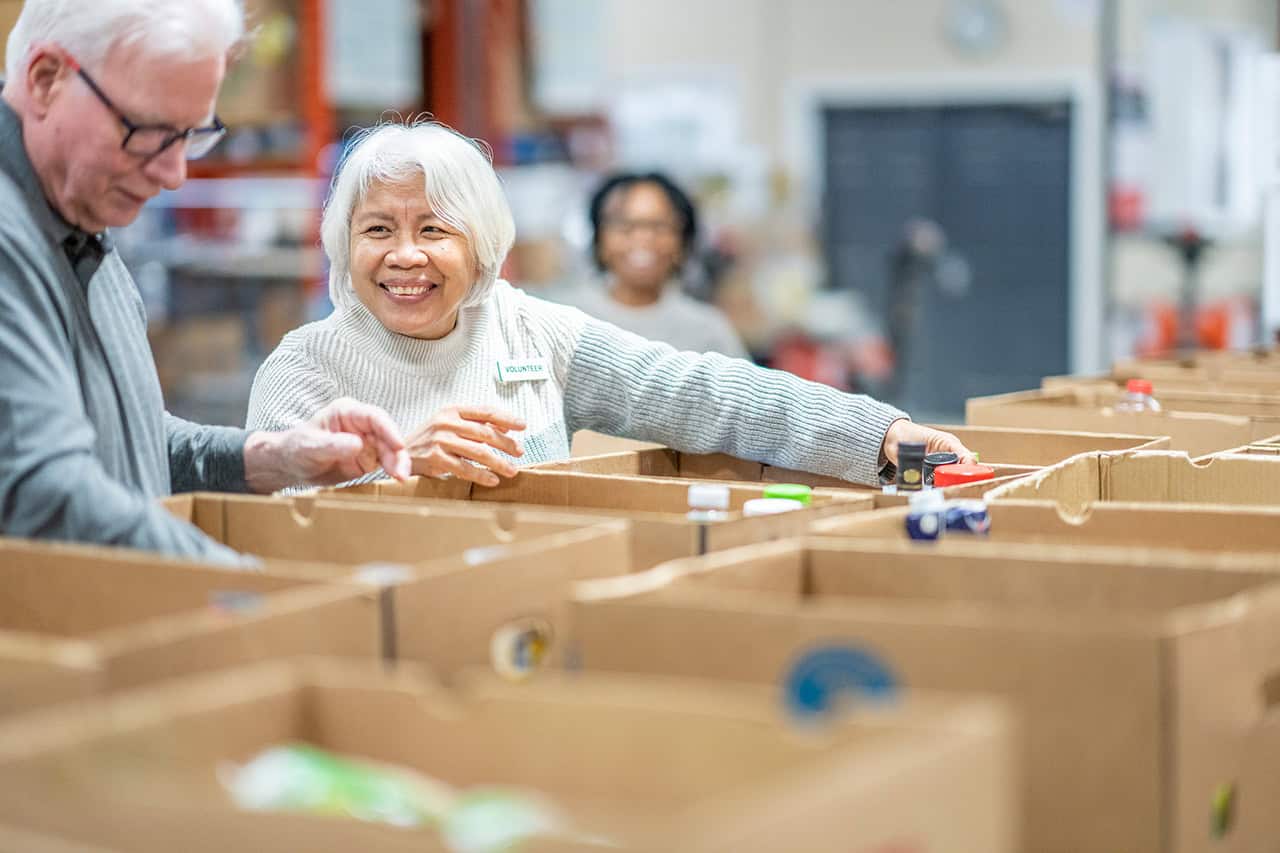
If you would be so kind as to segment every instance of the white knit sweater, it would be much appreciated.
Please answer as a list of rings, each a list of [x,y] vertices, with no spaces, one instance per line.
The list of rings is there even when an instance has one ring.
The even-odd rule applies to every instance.
[[[499,280],[482,304],[461,310],[455,330],[441,340],[419,340],[388,331],[360,304],[290,332],[259,370],[252,389],[247,424],[250,429],[284,429],[308,417],[332,400],[345,395],[385,408],[406,435],[447,405],[488,404],[521,416],[529,426],[521,437],[521,465],[567,458],[572,433],[582,428],[622,437],[659,442],[688,453],[715,452],[867,484],[877,483],[883,437],[890,423],[907,415],[884,404],[721,355],[678,352],[667,344],[648,341],[574,309],[537,299]],[[541,358],[550,370],[547,379],[505,383],[498,380],[498,365],[525,362]]]

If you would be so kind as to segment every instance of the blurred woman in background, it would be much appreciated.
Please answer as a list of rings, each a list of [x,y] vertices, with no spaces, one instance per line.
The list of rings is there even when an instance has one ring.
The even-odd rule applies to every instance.
[[[594,265],[604,277],[603,282],[593,280],[563,295],[561,299],[593,316],[650,339],[665,342],[682,351],[717,352],[731,357],[748,358],[748,353],[739,335],[721,311],[682,292],[679,275],[696,247],[698,224],[696,210],[687,195],[662,173],[621,173],[608,177],[595,192],[589,205]]]

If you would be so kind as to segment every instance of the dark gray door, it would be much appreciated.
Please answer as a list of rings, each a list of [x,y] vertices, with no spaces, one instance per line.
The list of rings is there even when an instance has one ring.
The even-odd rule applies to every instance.
[[[897,381],[885,391],[901,406],[928,416],[958,417],[968,397],[1036,387],[1042,376],[1068,372],[1069,215],[1071,110],[1066,102],[1037,105],[981,105],[887,108],[827,108],[824,115],[826,151],[824,213],[825,248],[834,287],[857,289],[869,309],[900,337]],[[945,236],[947,251],[924,263],[904,263],[900,251],[908,222],[915,220],[935,222]]]

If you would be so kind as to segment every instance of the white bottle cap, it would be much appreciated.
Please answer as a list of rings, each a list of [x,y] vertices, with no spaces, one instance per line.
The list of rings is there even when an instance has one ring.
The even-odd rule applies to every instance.
[[[695,510],[727,510],[730,502],[730,491],[728,486],[716,484],[702,483],[698,483],[688,486],[688,506]]]
[[[946,503],[946,497],[940,490],[934,489],[927,489],[913,494],[909,498],[909,505],[912,507],[925,508],[932,508],[939,507]]]
[[[783,498],[757,498],[746,501],[743,506],[743,514],[748,517],[769,515],[804,509],[804,505],[794,500]]]

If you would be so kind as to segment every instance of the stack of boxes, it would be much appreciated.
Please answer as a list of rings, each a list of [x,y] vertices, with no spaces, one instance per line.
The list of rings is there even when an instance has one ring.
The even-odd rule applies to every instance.
[[[1280,485],[1280,359],[1207,355],[1193,360],[1122,364],[1108,377],[1049,377],[1041,389],[968,402],[969,425],[948,427],[998,472],[997,480],[942,497],[982,497],[991,528],[922,542],[909,537],[906,498],[744,460],[593,441],[593,455],[527,469],[495,490],[426,478],[275,499],[201,494],[170,498],[167,508],[224,543],[263,558],[258,572],[235,572],[115,550],[0,541],[0,850],[499,850],[506,841],[461,842],[453,818],[397,821],[336,806],[248,809],[227,781],[267,750],[303,743],[397,779],[434,779],[451,792],[500,787],[532,792],[565,821],[551,828],[497,807],[483,813],[486,831],[522,821],[531,836],[518,849],[941,851],[1067,853],[1265,851],[1280,837],[1280,728]],[[814,487],[805,510],[747,518],[741,508],[771,483],[800,481]],[[686,517],[690,484],[724,484],[730,504],[717,521]],[[1145,372],[1164,411],[1115,412],[1123,381]]]

